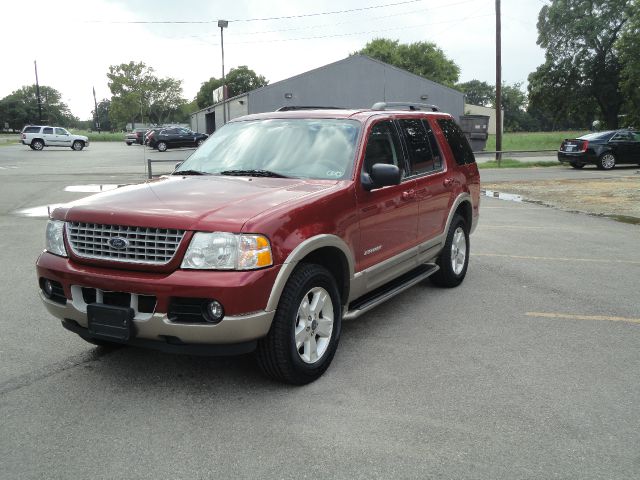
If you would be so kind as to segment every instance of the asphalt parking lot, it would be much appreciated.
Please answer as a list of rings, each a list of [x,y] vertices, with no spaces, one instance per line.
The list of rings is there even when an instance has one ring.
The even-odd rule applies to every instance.
[[[82,152],[61,149],[36,152],[18,145],[0,146],[0,260],[3,269],[0,350],[0,469],[2,478],[342,478],[623,479],[640,477],[640,301],[638,297],[640,227],[607,219],[569,213],[532,204],[482,198],[480,226],[471,238],[471,259],[468,276],[459,288],[446,290],[420,284],[355,321],[345,323],[338,352],[328,372],[312,385],[290,388],[261,377],[251,357],[215,358],[176,356],[128,348],[109,350],[93,347],[67,331],[45,311],[38,298],[34,262],[43,246],[46,206],[87,196],[88,185],[113,185],[144,181],[146,160],[143,147],[95,143]],[[557,169],[482,171],[483,178],[493,181],[503,177],[578,175],[588,172]],[[178,161],[189,155],[190,149],[150,155]]]

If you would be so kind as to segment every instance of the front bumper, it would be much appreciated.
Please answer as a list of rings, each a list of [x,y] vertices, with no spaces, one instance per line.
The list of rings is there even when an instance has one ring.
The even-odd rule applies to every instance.
[[[77,264],[70,260],[44,252],[39,258],[37,264],[38,278],[44,278],[58,282],[62,285],[66,299],[65,304],[48,299],[41,291],[40,296],[47,310],[57,318],[73,322],[82,329],[88,328],[87,305],[82,294],[82,287],[97,289],[106,292],[124,292],[132,294],[131,306],[136,307],[139,295],[155,296],[157,300],[153,312],[143,313],[135,308],[134,325],[135,339],[165,343],[213,345],[218,344],[233,344],[252,341],[265,336],[268,332],[276,311],[265,310],[279,267],[247,272],[223,272],[178,270],[168,274],[162,274],[101,268]],[[167,315],[169,305],[174,297],[210,298],[218,300],[228,313],[218,324],[173,322]]]

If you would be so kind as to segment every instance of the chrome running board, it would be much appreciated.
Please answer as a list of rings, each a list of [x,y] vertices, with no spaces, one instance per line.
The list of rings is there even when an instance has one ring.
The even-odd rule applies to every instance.
[[[349,303],[349,309],[343,316],[343,320],[351,320],[356,318],[393,297],[422,281],[430,276],[439,270],[439,266],[432,264],[424,264],[399,277],[388,283],[372,291]]]

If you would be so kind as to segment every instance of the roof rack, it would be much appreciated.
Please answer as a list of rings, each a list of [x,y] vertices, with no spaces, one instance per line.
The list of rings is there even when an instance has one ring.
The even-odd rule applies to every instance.
[[[275,111],[279,112],[299,110],[336,110],[343,109],[342,107],[328,106],[282,106]]]
[[[440,111],[438,107],[434,105],[429,104],[406,102],[377,102],[370,108],[373,110],[381,110],[381,111],[394,109],[397,110],[402,109],[406,109],[410,111],[431,111],[436,112]]]

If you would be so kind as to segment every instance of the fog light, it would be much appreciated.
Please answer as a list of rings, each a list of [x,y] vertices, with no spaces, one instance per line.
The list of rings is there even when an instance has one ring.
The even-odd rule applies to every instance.
[[[211,323],[218,323],[223,319],[224,315],[224,311],[223,307],[220,302],[213,300],[204,305],[204,314],[206,320]]]
[[[43,291],[45,295],[49,298],[52,296],[53,292],[53,285],[51,281],[47,279],[45,279],[43,283]]]

